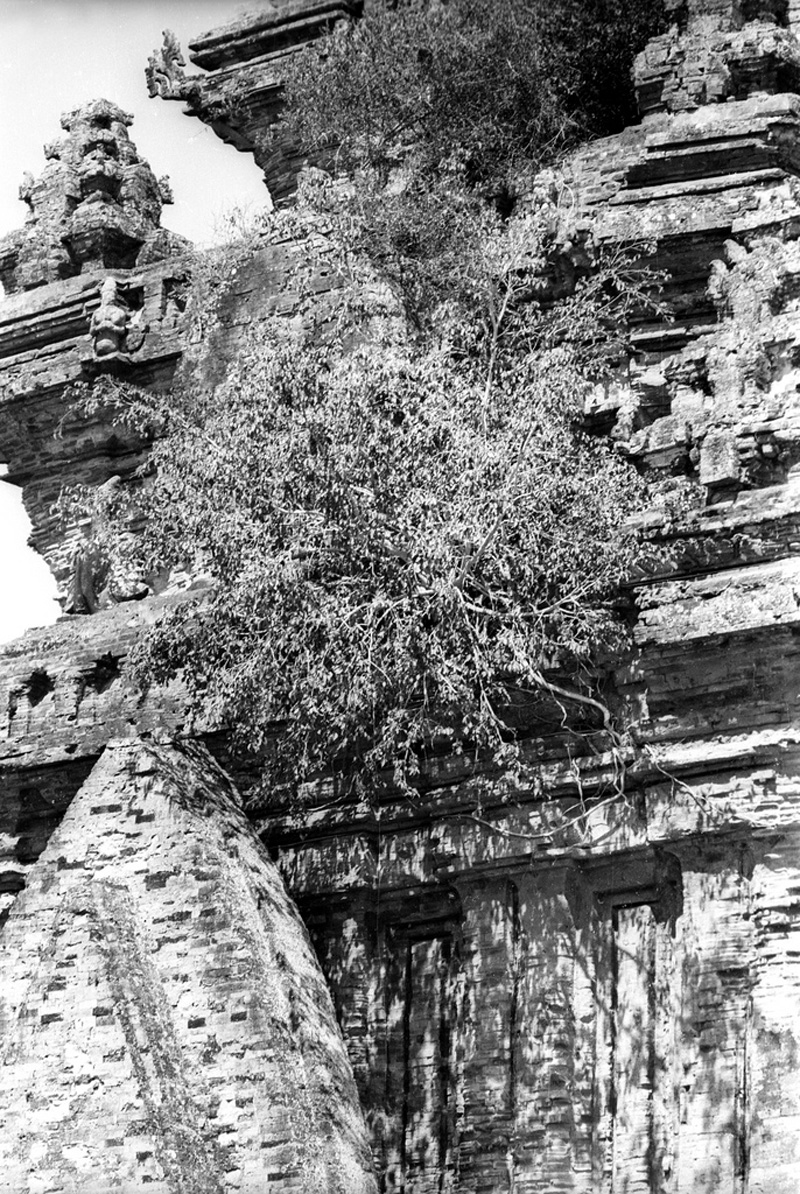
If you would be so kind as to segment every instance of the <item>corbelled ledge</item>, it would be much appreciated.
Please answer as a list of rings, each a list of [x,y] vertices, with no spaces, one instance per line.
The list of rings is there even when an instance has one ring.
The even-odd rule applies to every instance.
[[[309,3],[297,0],[272,4],[262,11],[204,34],[189,43],[189,61],[210,73],[186,75],[184,55],[172,32],[165,31],[163,46],[151,56],[146,73],[149,95],[184,102],[186,114],[198,117],[225,141],[242,151],[252,153],[263,174],[274,204],[286,203],[294,195],[298,172],[307,159],[298,147],[267,135],[281,113],[283,72],[287,57],[301,50],[341,21],[360,14],[363,0],[320,0]]]

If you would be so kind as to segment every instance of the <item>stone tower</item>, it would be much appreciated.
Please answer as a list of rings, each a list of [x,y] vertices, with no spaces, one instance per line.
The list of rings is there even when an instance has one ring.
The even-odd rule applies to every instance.
[[[247,825],[222,766],[232,767],[219,727],[196,726],[187,745],[185,696],[178,685],[140,697],[121,677],[121,664],[144,624],[175,599],[160,596],[71,619],[0,649],[0,837],[11,994],[1,1032],[15,1092],[36,1072],[43,1103],[23,1161],[18,1147],[6,1169],[17,1183],[67,1183],[95,1158],[64,1137],[64,1100],[75,1097],[92,1132],[113,1099],[130,1100],[129,1140],[108,1132],[132,1189],[143,1174],[171,1189],[217,1189],[219,1149],[232,1161],[226,1185],[248,1189],[255,1138],[279,1152],[279,1118],[296,1135],[306,1102],[257,1083],[250,1056],[294,1091],[305,1052],[318,1096],[335,1090],[336,1114],[312,1120],[317,1139],[365,1173],[363,1133],[325,990],[257,838],[267,844],[315,946],[347,1052],[383,1190],[397,1194],[795,1194],[800,1185],[800,721],[797,642],[800,631],[800,97],[800,5],[794,0],[677,0],[671,30],[645,48],[636,65],[642,122],[573,156],[565,245],[642,246],[665,274],[668,314],[647,312],[631,327],[631,361],[588,413],[639,465],[670,482],[686,477],[703,496],[688,518],[655,506],[643,520],[650,556],[631,586],[638,608],[635,649],[611,667],[604,692],[628,738],[625,799],[612,798],[615,752],[603,725],[591,728],[591,749],[567,739],[557,709],[525,746],[523,782],[511,799],[499,775],[482,774],[482,817],[473,818],[475,777],[458,758],[427,764],[416,805],[388,791],[379,812],[319,792],[303,828],[280,806]],[[39,540],[57,562],[60,540],[47,522],[43,477],[89,466],[98,482],[109,474],[111,427],[73,428],[67,447],[53,447],[54,393],[81,370],[91,312],[110,269],[123,293],[141,275],[150,331],[121,367],[146,384],[162,384],[181,352],[181,315],[156,317],[182,267],[180,257],[47,279],[0,306],[0,342],[10,383],[0,408],[0,443],[35,515]],[[289,146],[265,151],[260,136],[280,108],[280,60],[355,7],[310,1],[271,5],[192,44],[197,74],[188,74],[174,38],[150,62],[152,92],[181,101],[222,137],[257,156],[278,198],[290,200],[301,158]],[[219,343],[232,353],[241,327],[289,309],[287,278],[295,245],[263,246],[227,296]],[[276,1163],[275,1188],[309,1191],[294,1145]],[[88,1059],[69,1049],[64,1023],[88,1025]],[[81,960],[94,994],[60,981]],[[296,1022],[298,1006],[325,1045],[321,1058]],[[271,1014],[277,1049],[258,1034]],[[92,254],[115,240],[94,235]]]
[[[102,98],[63,115],[61,123],[66,135],[45,147],[46,167],[38,179],[27,175],[20,192],[29,209],[25,226],[0,240],[0,277],[7,296],[0,306],[0,358],[3,367],[0,436],[2,457],[8,464],[8,481],[21,486],[33,527],[33,542],[56,575],[66,607],[76,608],[72,587],[75,553],[84,537],[82,526],[57,518],[52,509],[64,484],[101,484],[115,477],[125,482],[142,462],[144,445],[103,414],[72,418],[69,397],[74,385],[107,373],[159,388],[169,387],[181,352],[188,241],[160,226],[161,207],[172,200],[165,178],[159,182],[130,139],[131,116]]]

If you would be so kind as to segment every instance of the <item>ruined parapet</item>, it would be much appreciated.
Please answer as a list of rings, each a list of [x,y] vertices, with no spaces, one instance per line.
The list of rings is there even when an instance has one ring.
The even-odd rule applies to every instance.
[[[275,205],[284,202],[294,194],[298,174],[306,159],[295,145],[273,141],[267,134],[282,112],[282,70],[288,56],[310,44],[338,22],[359,14],[363,0],[274,0],[256,13],[248,14],[230,24],[202,35],[189,43],[189,59],[207,74],[185,74],[186,61],[174,34],[165,30],[163,46],[152,55],[146,72],[149,95],[184,102],[186,114],[197,116],[225,141],[241,151],[251,152],[264,173],[265,181]]]
[[[376,1194],[365,1129],[350,1069],[325,982],[303,926],[273,867],[242,813],[236,792],[203,749],[127,742],[106,749],[37,863],[4,928],[0,1032],[3,1079],[0,1100],[0,1190],[12,1194],[41,1189],[86,1194],[112,1189],[255,1194],[268,1186],[278,1194]]]
[[[646,117],[641,126],[586,148],[573,161],[573,178],[580,221],[600,244],[651,244],[649,263],[667,274],[664,296],[670,319],[646,316],[633,328],[633,388],[624,400],[614,431],[628,451],[649,467],[688,476],[704,486],[710,501],[732,497],[737,491],[786,482],[800,457],[796,428],[800,413],[794,384],[797,293],[800,270],[796,239],[800,224],[800,98],[794,91],[800,79],[772,71],[774,36],[778,35],[790,61],[800,63],[799,27],[789,27],[786,5],[749,5],[756,19],[743,20],[744,6],[735,3],[702,5],[699,0],[690,6],[686,25],[656,39],[636,62]],[[750,84],[729,94],[716,88],[716,39],[735,36],[750,45]],[[653,99],[651,67],[657,57],[673,67],[704,47],[706,56],[696,59],[692,84],[663,84],[658,102]]]
[[[652,40],[639,56],[635,72],[637,97],[641,113],[646,117],[654,113],[687,111],[708,104],[744,99],[757,92],[774,93],[795,90],[800,80],[800,55],[796,39],[790,30],[790,14],[787,0],[752,0],[748,4],[735,0],[685,0],[673,6],[679,23],[668,32]]]
[[[22,487],[25,504],[33,525],[33,543],[47,561],[68,604],[76,553],[85,529],[59,521],[52,509],[64,484],[100,485],[116,475],[126,481],[143,461],[146,444],[114,423],[112,416],[100,408],[76,419],[70,412],[71,386],[106,375],[159,390],[169,388],[182,351],[189,242],[159,225],[162,205],[172,200],[165,180],[158,181],[128,136],[132,118],[108,100],[95,100],[61,117],[66,135],[44,149],[49,162],[39,180],[27,179],[22,192],[30,210],[25,227],[0,241],[0,277],[7,293],[0,303],[0,457],[8,466],[7,480]]]

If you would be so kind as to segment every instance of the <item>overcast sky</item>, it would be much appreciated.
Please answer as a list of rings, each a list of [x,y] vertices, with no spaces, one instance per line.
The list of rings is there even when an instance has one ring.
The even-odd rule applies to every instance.
[[[212,240],[221,215],[234,206],[259,207],[267,198],[260,172],[250,157],[223,144],[205,125],[182,114],[182,104],[147,98],[144,72],[148,57],[161,43],[164,28],[175,31],[185,51],[189,40],[243,12],[261,7],[256,0],[246,6],[221,0],[0,0],[0,237],[23,224],[26,208],[18,198],[18,188],[26,169],[38,177],[45,165],[42,146],[61,135],[60,114],[94,98],[109,98],[135,117],[129,134],[157,176],[170,175],[176,205],[165,208],[161,223],[201,244]],[[0,481],[0,643],[18,635],[27,627],[52,621],[59,611],[53,602],[48,568],[25,547],[28,529],[15,489]]]

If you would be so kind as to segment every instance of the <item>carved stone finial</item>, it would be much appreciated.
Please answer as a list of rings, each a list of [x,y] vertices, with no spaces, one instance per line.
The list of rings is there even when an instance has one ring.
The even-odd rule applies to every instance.
[[[145,73],[149,96],[168,99],[185,98],[187,85],[191,86],[191,81],[186,79],[185,70],[186,62],[175,34],[170,30],[163,30],[163,46],[149,57]]]
[[[159,240],[158,257],[185,248],[183,238],[165,237],[159,225],[164,197],[159,183],[147,162],[141,159],[127,132],[134,118],[112,102],[100,98],[64,114],[60,121],[66,135],[45,148],[48,163],[38,180],[26,174],[21,195],[31,210],[26,228],[0,240],[0,280],[9,294],[91,270],[134,268],[141,252]]]

